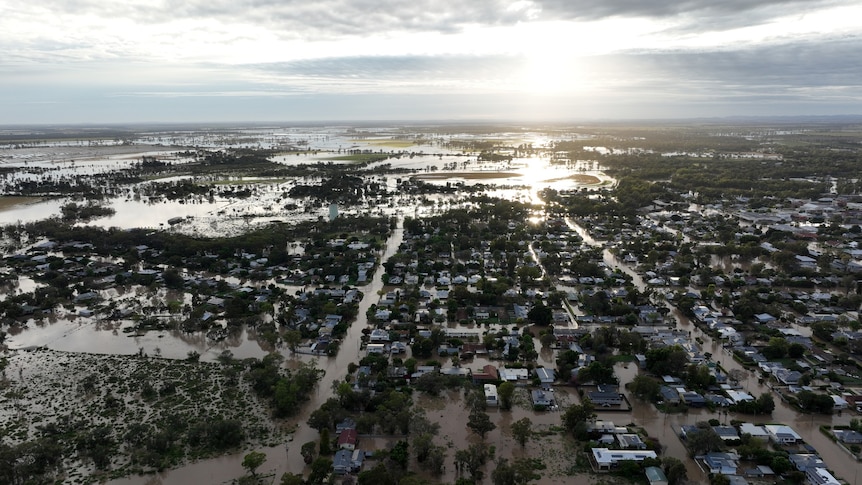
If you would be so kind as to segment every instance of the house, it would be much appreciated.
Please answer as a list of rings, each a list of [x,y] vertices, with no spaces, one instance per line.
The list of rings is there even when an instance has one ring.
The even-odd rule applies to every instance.
[[[840,485],[841,483],[825,468],[810,468],[806,470],[806,476],[810,484],[815,485]]]
[[[767,431],[761,426],[757,426],[751,423],[741,423],[739,427],[739,431],[741,435],[748,434],[757,439],[764,441],[768,441],[769,435]]]
[[[353,451],[356,447],[358,436],[356,429],[345,429],[339,434],[338,438],[337,445],[339,449],[349,450]]]
[[[352,463],[353,451],[345,449],[341,449],[335,453],[333,460],[333,472],[337,475],[344,475],[349,473],[353,470]]]
[[[542,390],[532,390],[531,395],[532,401],[534,406],[542,406],[549,407],[553,405],[553,396],[549,393]]]
[[[835,437],[840,441],[847,444],[862,444],[862,433],[854,430],[833,430]]]
[[[644,471],[648,480],[649,485],[668,485],[668,480],[661,468],[653,466],[654,467],[647,467]]]
[[[476,371],[472,372],[472,378],[473,382],[477,384],[481,382],[490,381],[494,382],[499,380],[499,375],[496,367],[490,364],[484,366],[481,371]]]
[[[706,407],[706,402],[705,398],[696,392],[692,391],[686,391],[681,394],[681,398],[683,402],[690,407]]]
[[[800,372],[786,369],[782,368],[774,371],[774,375],[782,384],[789,385],[798,385],[802,375]]]
[[[713,474],[736,475],[738,466],[738,456],[734,453],[711,452],[704,456],[703,461],[709,472]]]
[[[547,389],[554,383],[555,379],[555,373],[553,369],[549,369],[542,367],[534,369],[535,374],[540,381],[542,386]]]
[[[595,406],[602,407],[620,406],[622,402],[622,395],[618,392],[610,392],[592,391],[587,393],[590,400]]]
[[[834,411],[840,411],[844,410],[848,408],[848,401],[842,397],[837,395],[830,395],[834,403],[833,408]]]
[[[756,478],[770,477],[775,475],[774,471],[768,466],[764,465],[760,465],[755,468],[747,469],[744,472],[745,475],[749,477],[758,477]]]
[[[818,455],[810,453],[804,454],[791,454],[787,457],[794,465],[797,470],[804,472],[812,468],[826,468],[826,465]]]
[[[638,449],[642,450],[646,449],[646,443],[643,442],[639,435],[632,433],[628,433],[624,434],[617,434],[616,437],[617,440],[621,449]]]
[[[499,404],[497,386],[493,384],[484,384],[484,390],[486,405],[491,406],[498,406]]]
[[[661,396],[663,401],[670,404],[676,404],[680,402],[680,398],[679,394],[675,389],[668,386],[661,386],[660,391]]]
[[[599,470],[610,470],[618,465],[621,461],[634,461],[641,462],[645,459],[650,458],[654,459],[658,457],[655,452],[651,450],[610,450],[606,448],[594,448],[591,450],[593,460]]]
[[[712,426],[712,428],[716,433],[722,440],[727,441],[739,440],[740,437],[736,429],[732,426]]]
[[[766,425],[764,426],[769,436],[770,440],[774,443],[784,445],[791,444],[795,444],[802,441],[802,439],[791,427],[784,425]]]

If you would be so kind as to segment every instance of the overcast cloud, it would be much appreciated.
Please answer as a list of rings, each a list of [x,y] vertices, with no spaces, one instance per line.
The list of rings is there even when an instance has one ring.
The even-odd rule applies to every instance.
[[[125,0],[5,0],[0,11],[0,123],[171,121],[414,119],[519,119],[646,118],[750,115],[862,114],[862,4],[848,0],[605,0],[600,2],[581,0],[245,0]]]

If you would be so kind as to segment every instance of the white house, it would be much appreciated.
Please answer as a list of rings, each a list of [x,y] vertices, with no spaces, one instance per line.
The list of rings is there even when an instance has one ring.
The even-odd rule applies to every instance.
[[[767,432],[770,440],[774,443],[783,445],[790,444],[794,444],[802,441],[801,436],[796,433],[791,427],[784,425],[765,425],[764,428]]]
[[[654,459],[658,457],[655,452],[651,450],[610,450],[606,448],[593,448],[592,451],[593,458],[599,470],[609,470],[623,461],[634,461],[641,462],[645,459],[650,458]]]
[[[484,384],[484,391],[486,403],[489,406],[499,406],[498,393],[497,386],[493,384]]]

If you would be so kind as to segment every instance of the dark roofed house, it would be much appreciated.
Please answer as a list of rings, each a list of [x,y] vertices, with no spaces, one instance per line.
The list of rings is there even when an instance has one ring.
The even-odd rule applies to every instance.
[[[333,472],[337,475],[344,475],[350,473],[352,469],[352,458],[353,454],[352,450],[342,449],[335,453],[333,460]]]
[[[675,404],[680,402],[680,398],[679,394],[674,388],[667,386],[661,386],[660,391],[661,396],[663,400],[667,403]]]
[[[833,430],[835,435],[841,442],[849,444],[862,444],[862,433],[854,430]]]
[[[681,396],[682,400],[690,407],[706,407],[706,400],[699,394],[695,392],[691,391],[686,391]]]
[[[622,402],[622,395],[618,392],[607,392],[593,391],[588,393],[588,397],[595,406],[603,407],[620,406]]]

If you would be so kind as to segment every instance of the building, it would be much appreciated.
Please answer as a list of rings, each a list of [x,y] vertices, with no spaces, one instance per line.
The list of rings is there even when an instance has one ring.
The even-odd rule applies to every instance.
[[[724,441],[729,441],[740,440],[740,437],[736,429],[732,426],[712,426],[712,428],[719,437]]]
[[[787,457],[799,471],[806,472],[810,469],[815,468],[826,468],[826,465],[818,455],[809,453],[807,454],[791,454]]]
[[[531,395],[532,401],[534,406],[542,406],[549,407],[553,405],[553,396],[549,393],[543,390],[532,390]]]
[[[815,485],[842,485],[826,468],[814,468],[809,468],[806,472],[806,476],[808,479],[810,484]]]
[[[592,391],[588,393],[588,397],[594,406],[603,407],[620,406],[622,402],[622,395],[618,392],[608,392]]]
[[[491,406],[498,406],[499,402],[497,386],[493,384],[484,384],[484,390],[486,405]]]
[[[353,453],[351,450],[341,449],[335,453],[333,460],[333,472],[337,475],[344,475],[350,473],[352,470],[352,459]]]
[[[337,444],[339,449],[348,450],[353,451],[356,447],[358,436],[356,429],[345,429],[339,434]]]
[[[708,471],[713,474],[736,475],[738,466],[738,456],[734,453],[729,453],[711,452],[704,456],[703,462],[706,466]]]
[[[551,387],[555,380],[555,373],[553,369],[549,369],[542,367],[534,369],[535,375],[539,380],[542,386],[547,389]]]
[[[741,435],[748,434],[757,439],[764,441],[769,441],[769,435],[763,426],[758,426],[751,423],[741,423],[739,427],[739,432]]]
[[[842,442],[848,444],[862,444],[862,433],[854,430],[832,430],[837,439]]]
[[[770,440],[774,443],[782,445],[795,444],[801,442],[802,438],[790,427],[785,425],[765,425],[764,428],[767,432]]]
[[[592,448],[592,454],[593,460],[598,470],[610,470],[618,465],[621,461],[634,461],[641,462],[645,459],[650,458],[654,459],[658,457],[655,452],[650,450],[610,450],[606,448]]]
[[[633,449],[646,450],[646,443],[643,442],[639,435],[631,433],[624,434],[617,434],[616,437],[617,440],[621,449]]]
[[[647,467],[644,471],[650,485],[668,485],[668,480],[661,468],[657,467]]]

